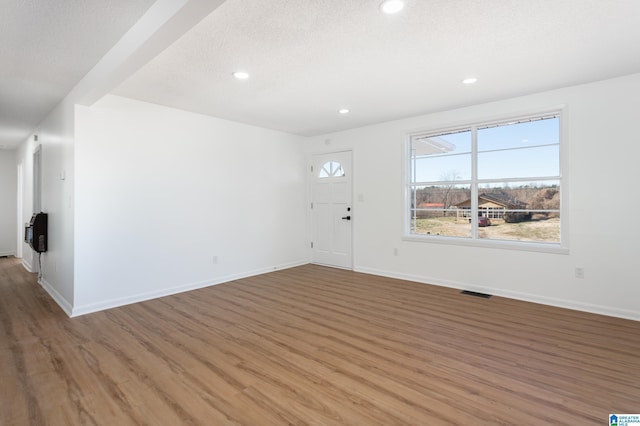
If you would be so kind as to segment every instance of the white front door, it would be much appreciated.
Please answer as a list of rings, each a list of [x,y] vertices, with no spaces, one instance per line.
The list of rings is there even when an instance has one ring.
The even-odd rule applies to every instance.
[[[311,171],[312,175],[312,257],[313,263],[321,264],[352,269],[352,221],[353,217],[352,204],[352,153],[348,151],[313,156]]]

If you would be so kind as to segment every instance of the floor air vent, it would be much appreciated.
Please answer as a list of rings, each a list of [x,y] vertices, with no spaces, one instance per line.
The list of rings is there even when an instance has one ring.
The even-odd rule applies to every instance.
[[[461,291],[461,294],[473,296],[481,298],[488,299],[492,297],[492,295],[488,294],[464,290],[465,291]]]

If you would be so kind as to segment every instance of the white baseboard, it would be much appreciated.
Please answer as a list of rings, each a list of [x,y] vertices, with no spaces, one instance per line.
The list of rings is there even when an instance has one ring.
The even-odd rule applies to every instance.
[[[22,260],[22,264],[25,269],[29,272],[32,273],[34,272],[31,264],[23,257]]]
[[[304,265],[309,263],[309,259],[305,259],[297,261],[258,269],[241,273],[228,275],[210,280],[182,285],[170,288],[113,299],[101,302],[88,304],[79,306],[74,306],[71,310],[69,316],[74,317],[135,303],[202,288],[227,282],[280,270]]]
[[[72,313],[72,305],[52,286],[43,278],[38,281],[38,282],[69,317]]]
[[[6,257],[15,256],[15,251],[0,251],[0,257]]]
[[[490,294],[502,297],[563,308],[586,312],[631,320],[640,321],[640,311],[635,311],[613,307],[542,296],[533,294],[481,286],[471,284],[416,275],[399,273],[364,267],[356,267],[353,271],[426,284]]]

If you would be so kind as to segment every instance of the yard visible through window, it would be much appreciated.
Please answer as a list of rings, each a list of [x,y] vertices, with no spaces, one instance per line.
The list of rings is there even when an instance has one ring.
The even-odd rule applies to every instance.
[[[410,135],[407,174],[407,234],[411,236],[464,238],[474,240],[495,240],[561,244],[560,113],[544,115],[495,123],[474,125],[451,131],[422,133]]]

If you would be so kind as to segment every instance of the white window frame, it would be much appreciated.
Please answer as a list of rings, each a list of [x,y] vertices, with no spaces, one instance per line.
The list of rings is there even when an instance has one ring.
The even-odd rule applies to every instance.
[[[566,105],[516,114],[475,120],[441,127],[429,127],[407,132],[403,141],[403,180],[402,184],[403,196],[403,241],[493,248],[563,254],[569,254],[569,200],[568,149],[566,125]],[[560,243],[552,243],[510,240],[498,240],[477,238],[478,222],[471,220],[472,236],[468,238],[436,235],[425,235],[411,234],[410,203],[412,182],[411,177],[411,142],[413,137],[425,134],[442,134],[474,129],[472,136],[472,172],[471,199],[477,199],[478,193],[477,164],[477,129],[493,125],[497,125],[524,120],[533,119],[548,115],[557,115],[559,119],[559,161],[560,169],[559,173],[560,191]],[[477,216],[477,205],[472,204],[472,217]]]

